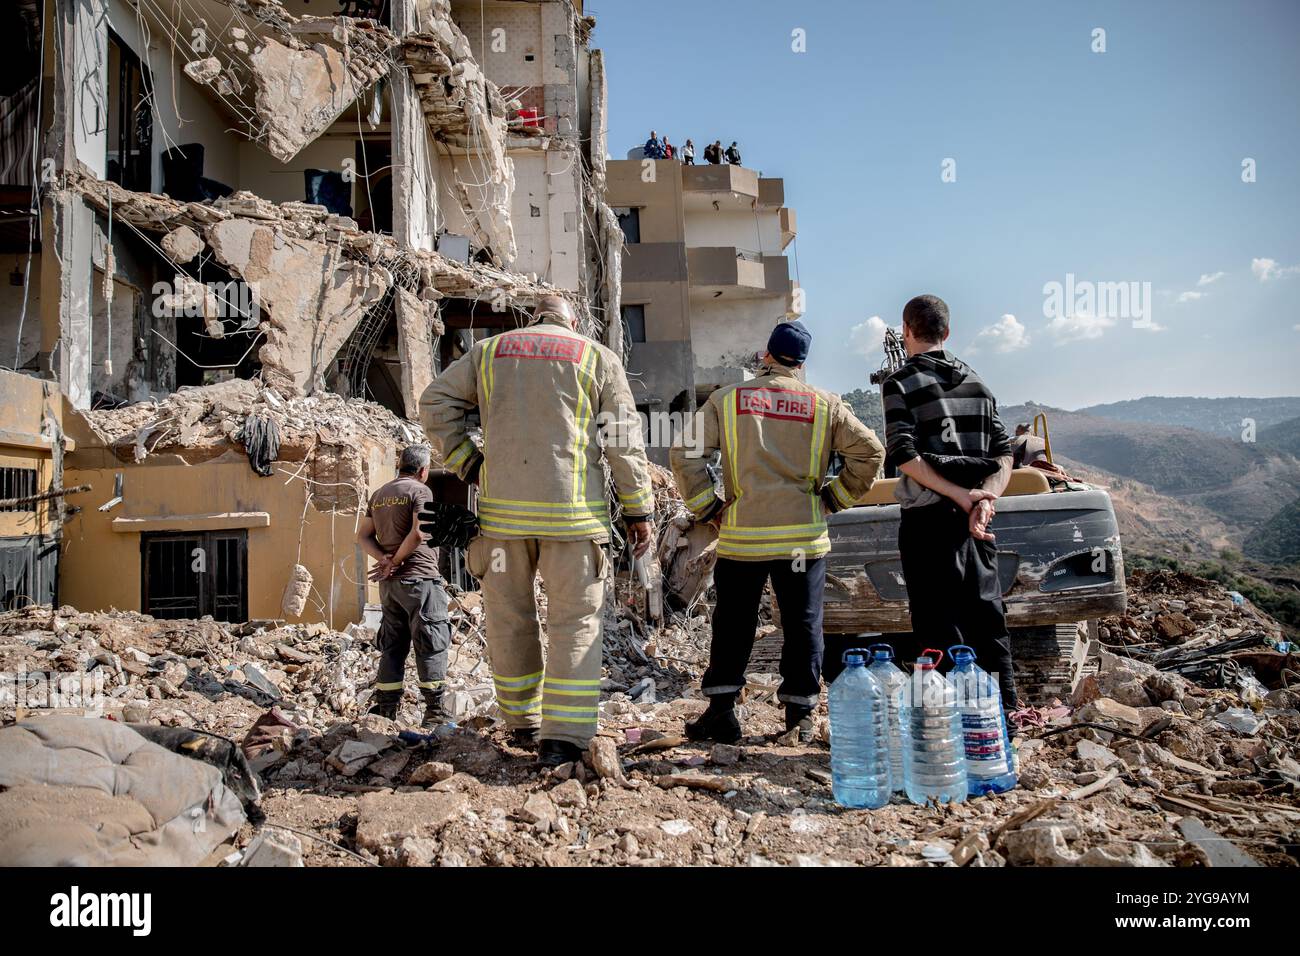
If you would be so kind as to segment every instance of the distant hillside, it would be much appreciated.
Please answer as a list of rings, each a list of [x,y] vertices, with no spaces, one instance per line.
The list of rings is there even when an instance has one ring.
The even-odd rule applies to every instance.
[[[1257,435],[1257,441],[1263,447],[1284,452],[1300,458],[1300,416],[1270,426],[1259,431]]]
[[[1002,411],[1004,423],[1011,429],[1016,421],[1029,420],[1037,410],[1047,411],[1054,454],[1148,485],[1158,493],[1204,507],[1226,521],[1239,538],[1300,494],[1300,463],[1293,457],[1258,443],[1247,443],[1187,428],[1129,423],[1075,412],[1032,406],[1011,406]]]
[[[841,396],[843,400],[851,409],[859,420],[874,431],[883,443],[884,439],[884,429],[883,414],[879,392],[874,390],[856,389]]]
[[[1146,484],[1101,470],[1057,454],[1054,460],[1071,475],[1106,489],[1113,504],[1125,552],[1164,556],[1184,560],[1209,560],[1226,548],[1240,546],[1241,532],[1228,525],[1217,515],[1200,505],[1161,494]]]
[[[1222,398],[1172,397],[1154,396],[1081,408],[1076,412],[1094,417],[1133,423],[1189,428],[1236,440],[1241,440],[1243,419],[1253,419],[1259,431],[1300,415],[1300,397],[1256,398],[1236,397]]]
[[[1279,564],[1300,563],[1300,498],[1297,498],[1255,528],[1247,538],[1243,549],[1248,556]]]

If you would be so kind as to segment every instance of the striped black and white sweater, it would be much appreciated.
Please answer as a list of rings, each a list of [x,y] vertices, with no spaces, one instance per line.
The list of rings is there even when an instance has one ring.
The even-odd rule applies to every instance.
[[[944,349],[913,355],[881,385],[886,429],[886,464],[896,468],[925,453],[996,458],[1011,455],[1011,445],[997,412],[996,401],[976,372]],[[941,501],[941,496],[903,475],[896,490],[896,498],[903,508],[926,506]]]

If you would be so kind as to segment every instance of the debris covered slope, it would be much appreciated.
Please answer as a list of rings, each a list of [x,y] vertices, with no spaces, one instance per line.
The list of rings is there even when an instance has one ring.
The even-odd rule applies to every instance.
[[[355,625],[340,633],[321,625],[258,627],[33,608],[0,616],[0,670],[100,674],[110,717],[191,728],[242,741],[252,767],[263,776],[266,824],[244,826],[226,846],[230,862],[255,858],[325,865],[1158,865],[1295,864],[1300,822],[1300,690],[1285,689],[1275,622],[1208,582],[1181,576],[1135,574],[1128,618],[1104,621],[1096,669],[1071,698],[1020,711],[1020,788],[939,810],[896,802],[878,811],[844,811],[831,800],[825,717],[819,716],[819,741],[806,746],[782,737],[774,674],[752,673],[742,706],[748,736],[738,746],[689,744],[680,737],[683,720],[702,709],[697,682],[708,652],[707,606],[692,618],[670,611],[665,626],[648,631],[621,587],[607,624],[601,731],[584,761],[538,777],[528,754],[511,746],[496,717],[477,593],[456,594],[448,702],[458,721],[431,734],[413,731],[420,710],[411,680],[399,723],[365,715],[376,659],[372,632]],[[1170,614],[1185,615],[1195,630],[1171,636]],[[5,722],[17,716],[12,701],[4,702]]]

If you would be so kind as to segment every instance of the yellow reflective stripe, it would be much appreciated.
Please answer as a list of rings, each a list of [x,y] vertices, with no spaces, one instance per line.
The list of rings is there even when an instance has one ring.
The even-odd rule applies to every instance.
[[[547,677],[545,681],[547,685],[577,686],[594,687],[598,688],[600,684],[600,679],[564,679],[553,677]]]
[[[446,467],[454,471],[458,471],[463,463],[467,461],[475,449],[471,440],[466,438],[447,456],[444,463]]]
[[[625,508],[634,510],[649,509],[652,499],[652,495],[649,488],[643,488],[631,494],[624,494],[620,493],[619,497],[622,504]]]
[[[791,537],[809,533],[815,536],[826,532],[826,526],[824,522],[817,522],[808,524],[759,527],[733,527],[726,530],[722,537],[766,538],[770,539]]]
[[[811,446],[809,474],[812,499],[811,501],[812,515],[815,521],[820,515],[820,504],[816,490],[820,487],[822,475],[821,458],[824,445],[827,423],[826,402],[819,396],[815,398],[813,430]]]
[[[515,519],[492,515],[480,515],[480,526],[487,528],[499,528],[505,530],[536,530],[544,533],[561,534],[573,532],[609,531],[609,524],[593,519],[579,521],[565,519],[554,521]]]
[[[594,724],[598,722],[598,717],[570,717],[548,714],[543,711],[543,716],[545,720],[552,722],[557,722],[581,724]]]
[[[538,696],[525,701],[506,701],[498,698],[497,702],[499,709],[506,713],[517,714],[534,712],[539,710],[542,698]]]
[[[734,389],[723,402],[723,422],[725,442],[727,450],[728,466],[731,476],[732,503],[724,518],[723,525],[734,525],[737,520],[739,510],[738,505],[743,493],[738,477],[738,470],[736,444],[736,412],[737,394]]]
[[[402,690],[404,686],[402,681],[398,681],[396,682],[375,682],[374,687],[379,690]]]
[[[542,706],[542,710],[544,714],[552,711],[564,714],[579,715],[588,715],[594,717],[598,716],[598,707],[586,707],[566,706],[547,703]]]
[[[713,486],[709,485],[702,491],[692,498],[686,501],[686,506],[694,512],[700,512],[716,498],[716,493]]]
[[[574,449],[573,501],[585,500],[586,486],[586,450],[589,443],[590,410],[591,402],[588,390],[591,385],[590,375],[596,352],[593,346],[583,343],[584,353],[577,372],[578,380],[578,400],[575,412],[575,421],[576,431]]]
[[[592,538],[608,534],[610,530],[608,526],[577,526],[552,528],[540,527],[527,527],[521,528],[497,525],[491,522],[483,521],[480,526],[484,533],[488,533],[493,537],[509,539],[548,538],[556,539],[575,538]]]
[[[443,680],[435,680],[433,681],[418,681],[417,686],[421,688],[431,689],[435,689],[444,685],[447,682]]]
[[[824,537],[806,542],[769,543],[747,544],[719,541],[717,550],[719,555],[728,556],[771,557],[793,557],[796,551],[802,552],[804,557],[815,558],[827,553],[830,549],[829,537]]]
[[[828,486],[833,496],[840,505],[845,508],[851,507],[855,503],[855,499],[851,496],[840,480],[840,476],[837,476]]]
[[[487,518],[516,524],[526,523],[550,526],[565,524],[580,524],[593,522],[603,524],[605,519],[604,515],[587,514],[581,515],[563,515],[549,516],[537,514],[518,514],[507,512],[500,512],[491,509],[480,512],[480,519]]]
[[[532,514],[549,517],[553,516],[558,517],[568,514],[582,515],[607,513],[607,504],[604,498],[577,502],[552,502],[491,498],[479,498],[480,510],[496,511],[527,515]]]
[[[582,697],[599,698],[599,690],[576,690],[555,688],[547,684],[544,688],[544,694],[549,695]]]
[[[500,686],[512,688],[526,688],[534,686],[540,682],[544,675],[544,671],[534,672],[534,673],[517,677],[504,677],[494,674],[493,679],[494,683]]]

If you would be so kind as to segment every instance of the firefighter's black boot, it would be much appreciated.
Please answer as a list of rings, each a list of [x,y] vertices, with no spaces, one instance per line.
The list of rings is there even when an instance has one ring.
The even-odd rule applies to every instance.
[[[814,727],[812,719],[812,708],[806,706],[786,703],[785,709],[786,733],[797,729],[799,742],[808,743],[813,740],[814,732]]]
[[[538,741],[538,727],[522,727],[509,729],[509,740],[512,745],[521,749],[531,750],[537,747]]]
[[[542,739],[539,744],[538,755],[538,763],[543,767],[556,767],[571,762],[581,761],[583,757],[583,749],[571,742],[554,739]]]
[[[709,706],[699,717],[685,725],[685,733],[689,740],[704,741],[710,740],[723,743],[734,743],[741,738],[741,726],[735,711],[736,694],[720,694],[709,697]]]
[[[432,730],[450,721],[450,717],[445,710],[443,704],[443,688],[421,688],[421,692],[425,705],[425,710],[421,725],[422,729]]]
[[[377,690],[374,696],[374,703],[369,710],[368,713],[386,718],[390,720],[396,720],[398,708],[403,692],[399,690]]]

